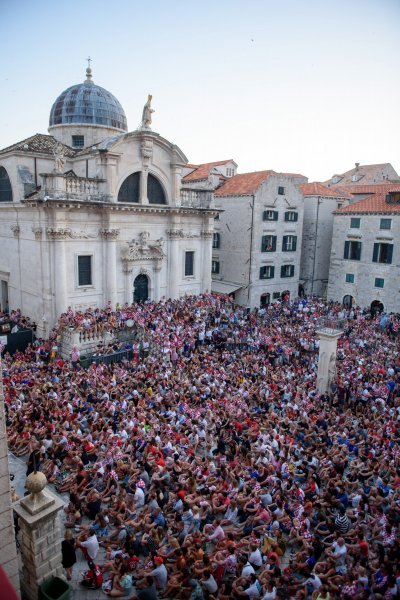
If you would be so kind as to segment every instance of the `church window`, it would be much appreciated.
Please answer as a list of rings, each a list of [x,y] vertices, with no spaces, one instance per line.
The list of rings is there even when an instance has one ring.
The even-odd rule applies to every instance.
[[[162,186],[158,179],[151,174],[149,174],[147,184],[147,192],[148,200],[150,204],[167,204],[166,199],[164,191]]]
[[[78,286],[92,286],[92,255],[82,255],[78,257]]]
[[[83,148],[84,146],[84,136],[82,135],[72,135],[72,147],[75,148]]]
[[[194,276],[194,251],[188,251],[186,252],[185,253],[185,270],[184,272],[185,276]]]
[[[118,196],[118,202],[125,202],[138,203],[140,196],[140,172],[136,172],[128,176],[124,181],[119,191]]]
[[[11,183],[7,172],[4,167],[0,167],[0,202],[12,202],[13,200]]]

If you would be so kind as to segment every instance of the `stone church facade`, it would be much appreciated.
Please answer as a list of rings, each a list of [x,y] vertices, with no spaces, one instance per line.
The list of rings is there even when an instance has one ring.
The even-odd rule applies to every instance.
[[[182,182],[188,160],[180,148],[151,130],[151,96],[143,111],[142,125],[135,131],[128,133],[124,111],[115,97],[92,81],[91,69],[87,69],[86,81],[64,91],[55,102],[50,113],[49,135],[37,134],[0,151],[0,303],[2,307],[19,308],[37,322],[39,334],[46,335],[59,315],[70,306],[77,310],[127,302],[181,297],[186,294],[197,294],[211,290],[211,252],[214,219],[213,196],[209,188],[191,189]]]

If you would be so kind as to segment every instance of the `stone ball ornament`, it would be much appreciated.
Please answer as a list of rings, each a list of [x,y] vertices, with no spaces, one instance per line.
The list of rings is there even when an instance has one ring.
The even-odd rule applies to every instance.
[[[38,471],[32,473],[27,477],[26,482],[26,489],[34,496],[41,493],[47,484],[47,478],[42,472]]]

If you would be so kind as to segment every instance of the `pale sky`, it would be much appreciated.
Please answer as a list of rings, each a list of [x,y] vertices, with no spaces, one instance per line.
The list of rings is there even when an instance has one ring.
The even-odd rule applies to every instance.
[[[46,133],[51,105],[63,90],[85,79],[86,56],[92,56],[93,81],[119,98],[127,116],[129,131],[137,128],[148,92],[153,94],[153,130],[180,146],[190,162],[197,163],[232,158],[238,163],[240,172],[268,169],[305,174],[310,181],[327,179],[333,174],[353,169],[355,161],[364,164],[390,162],[400,174],[400,35],[400,0],[228,0],[212,1],[154,0],[150,2],[131,0],[0,0],[0,148],[5,147],[38,132]]]

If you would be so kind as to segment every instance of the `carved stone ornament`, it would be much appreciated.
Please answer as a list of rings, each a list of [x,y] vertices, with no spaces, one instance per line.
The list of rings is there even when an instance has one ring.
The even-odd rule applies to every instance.
[[[33,234],[34,232],[35,238],[35,239],[39,241],[42,239],[43,229],[40,227],[34,227],[33,225],[32,230]]]
[[[13,225],[10,227],[13,233],[15,238],[18,238],[20,234],[21,230],[19,225]]]
[[[120,229],[101,229],[99,232],[101,236],[102,237],[107,240],[116,241],[120,233]]]
[[[46,232],[49,238],[53,240],[64,240],[68,238],[73,239],[96,239],[99,235],[94,233],[89,233],[85,231],[73,231],[69,228],[60,228],[56,229],[52,228],[47,228]]]
[[[152,157],[153,153],[153,143],[152,139],[144,139],[141,144],[141,152],[143,160],[143,163],[148,165],[149,162]]]
[[[189,239],[198,238],[199,234],[187,231],[185,231],[182,229],[170,229],[165,231],[169,239],[173,240],[184,239]]]
[[[126,271],[129,271],[132,267],[134,262],[151,261],[155,263],[155,270],[159,270],[161,267],[161,263],[165,257],[164,246],[164,242],[163,237],[153,241],[149,239],[150,235],[148,232],[140,232],[138,240],[133,240],[126,246],[122,249],[121,256]]]
[[[213,237],[213,232],[211,231],[202,231],[200,235],[201,235],[201,237],[207,240],[212,239]]]

